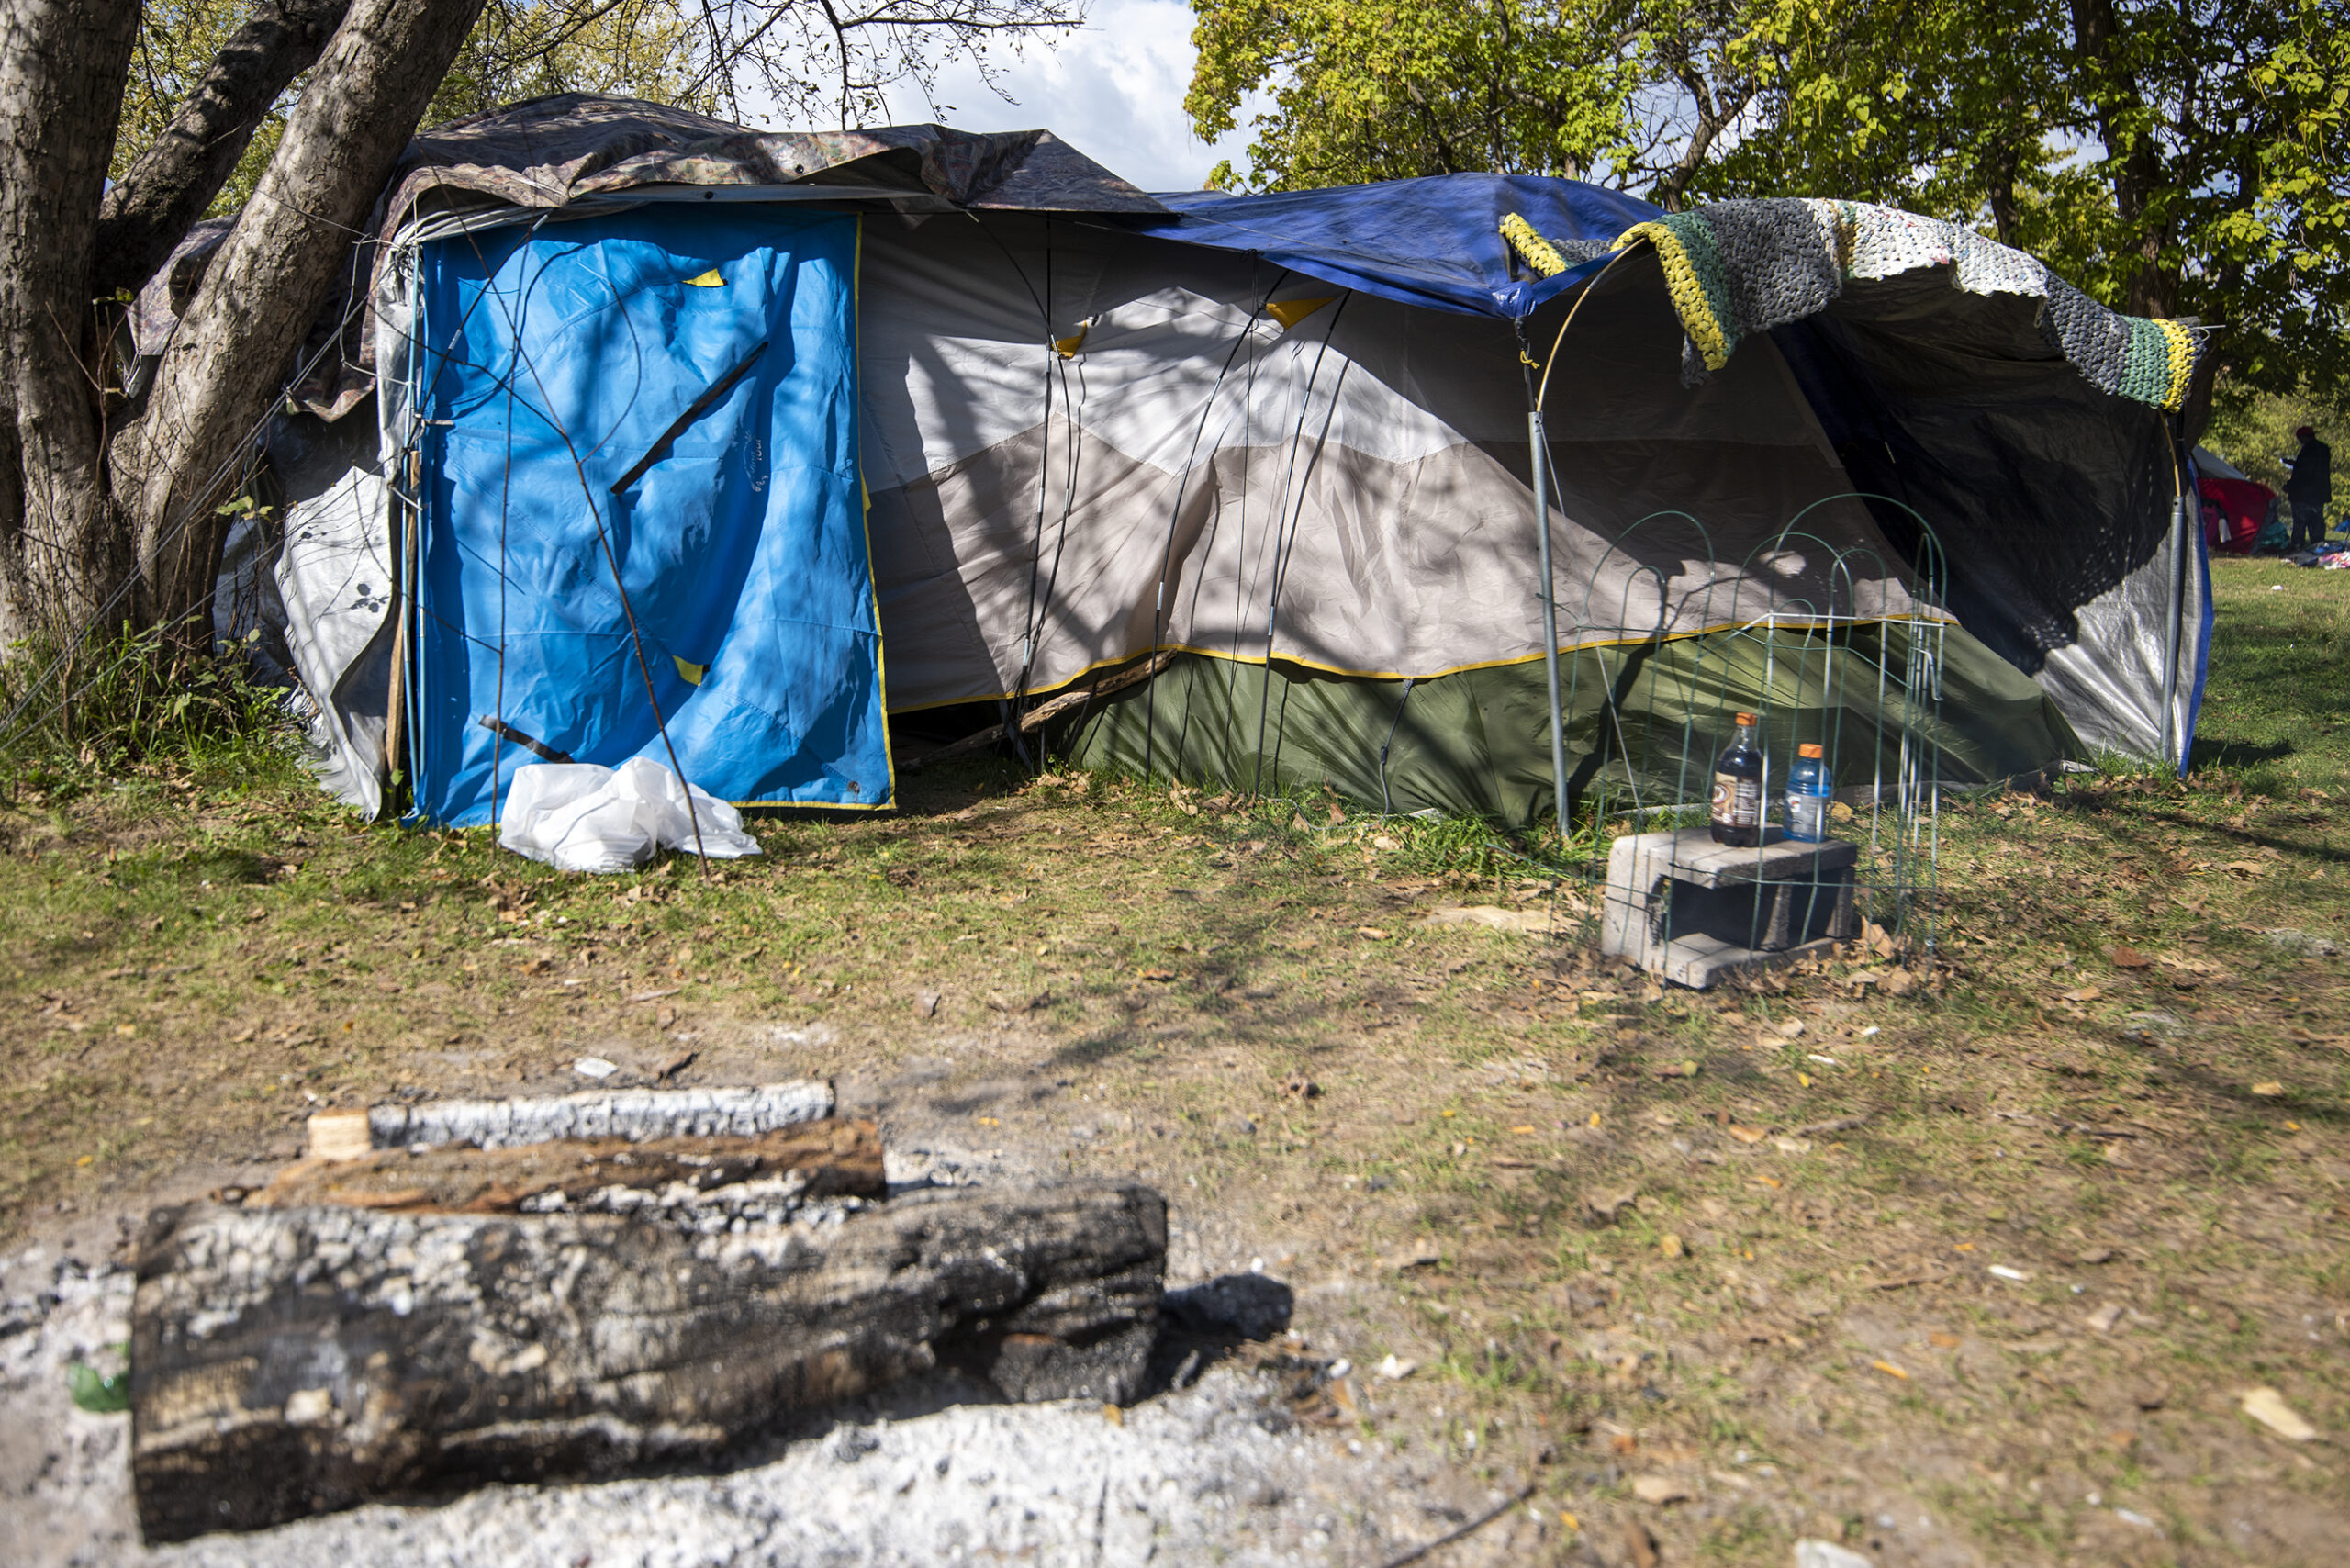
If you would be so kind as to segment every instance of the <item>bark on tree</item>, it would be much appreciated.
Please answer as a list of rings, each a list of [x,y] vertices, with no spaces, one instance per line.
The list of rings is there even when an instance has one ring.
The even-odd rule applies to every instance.
[[[140,286],[163,263],[179,239],[205,212],[230,177],[271,106],[299,73],[314,62],[342,20],[351,0],[263,0],[232,36],[163,131],[106,193],[99,216],[95,292],[101,297]]]
[[[1017,1191],[967,1189],[911,1193],[824,1226],[774,1226],[701,1238],[654,1222],[599,1215],[406,1215],[341,1207],[242,1210],[205,1204],[155,1213],[140,1243],[131,1352],[132,1470],[139,1518],[150,1543],[269,1525],[388,1495],[488,1481],[609,1475],[652,1463],[706,1459],[792,1410],[821,1406],[949,1361],[983,1374],[1013,1399],[1084,1397],[1125,1403],[1136,1396],[1157,1327],[1166,1249],[1165,1200],[1138,1184],[1078,1182]]]
[[[217,476],[242,462],[251,437],[270,409],[285,375],[287,344],[302,342],[334,286],[336,274],[439,84],[464,42],[484,0],[353,0],[342,24],[322,53],[267,170],[186,312],[158,372],[144,416],[114,446],[118,493],[133,519],[145,622],[178,624],[207,605],[228,522],[215,512]]]
[[[95,357],[91,260],[93,237],[137,24],[138,7],[98,0],[13,0],[0,14],[0,645],[83,622],[128,563],[104,484],[101,397],[85,365]]]

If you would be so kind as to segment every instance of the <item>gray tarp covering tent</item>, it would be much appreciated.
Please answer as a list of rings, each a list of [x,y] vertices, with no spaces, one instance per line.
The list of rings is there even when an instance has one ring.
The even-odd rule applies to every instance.
[[[856,418],[890,711],[1034,702],[1165,649],[1179,660],[1158,678],[1085,707],[1064,740],[1082,754],[1251,784],[1328,782],[1360,800],[1528,820],[1549,807],[1548,700],[1528,461],[1527,361],[1548,359],[1560,319],[1587,293],[1546,392],[1561,648],[1567,653],[1571,769],[1661,776],[1662,755],[1787,678],[1754,665],[1755,627],[1822,668],[1779,693],[1783,727],[1845,721],[1934,757],[1942,778],[1998,778],[2101,744],[2148,756],[2190,732],[2205,622],[2198,558],[2177,555],[2165,416],[2196,357],[2182,330],[2103,313],[2030,260],[1947,226],[1842,203],[1732,204],[1666,220],[1638,201],[1567,181],[1470,176],[1281,197],[1145,196],[1044,132],[979,138],[935,128],[774,136],[635,102],[565,96],[438,129],[420,138],[353,263],[351,298],[321,327],[345,345],[298,395],[319,417],[349,418],[372,390],[379,442],[353,477],[293,508],[280,571],[299,674],[320,707],[338,792],[375,804],[388,622],[355,563],[395,560],[393,485],[419,430],[405,387],[419,248],[456,233],[677,202],[785,202],[860,212]],[[163,341],[195,253],[141,297],[141,345]],[[1940,704],[1899,687],[1923,673]]]

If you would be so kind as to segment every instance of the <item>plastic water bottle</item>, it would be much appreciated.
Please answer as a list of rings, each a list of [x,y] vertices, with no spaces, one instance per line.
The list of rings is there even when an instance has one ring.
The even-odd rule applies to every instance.
[[[1818,743],[1805,743],[1798,746],[1798,757],[1789,773],[1785,809],[1785,826],[1789,839],[1814,843],[1826,840],[1832,782],[1824,761],[1824,747]]]
[[[1716,842],[1734,846],[1751,846],[1761,842],[1763,758],[1755,740],[1757,722],[1752,713],[1737,713],[1734,739],[1716,761],[1709,814],[1710,835]]]

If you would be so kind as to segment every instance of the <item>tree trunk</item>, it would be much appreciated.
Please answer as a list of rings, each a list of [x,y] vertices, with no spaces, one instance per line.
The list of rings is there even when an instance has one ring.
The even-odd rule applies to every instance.
[[[223,188],[278,95],[316,59],[340,25],[351,0],[263,0],[221,50],[160,137],[137,158],[104,198],[97,231],[95,293],[103,297],[144,285]]]
[[[1078,1182],[1023,1191],[968,1189],[910,1193],[829,1226],[758,1227],[741,1235],[692,1236],[668,1225],[602,1215],[402,1215],[341,1207],[241,1210],[204,1204],[153,1214],[140,1248],[131,1353],[132,1477],[141,1528],[151,1544],[223,1529],[252,1529],[424,1488],[503,1480],[610,1475],[651,1463],[704,1460],[790,1412],[821,1406],[949,1361],[985,1375],[1013,1399],[1135,1398],[1156,1331],[1166,1246],[1165,1200],[1138,1185]]]
[[[128,562],[106,497],[91,270],[92,240],[136,29],[138,7],[102,0],[12,0],[0,17],[0,646],[28,636],[54,637],[89,618]]]
[[[117,444],[118,494],[134,523],[143,618],[152,623],[185,624],[207,603],[228,521],[215,510],[273,406],[286,375],[288,346],[303,342],[431,97],[473,25],[484,0],[356,0],[314,69],[266,173],[183,317],[139,425]]]
[[[2165,177],[2159,148],[2150,132],[2139,128],[2146,110],[2138,81],[2124,61],[2120,19],[2112,0],[2072,0],[2076,48],[2086,67],[2122,237],[2117,252],[2132,257],[2120,308],[2131,314],[2161,318],[2172,314],[2174,290],[2161,263],[2166,226],[2149,210]]]

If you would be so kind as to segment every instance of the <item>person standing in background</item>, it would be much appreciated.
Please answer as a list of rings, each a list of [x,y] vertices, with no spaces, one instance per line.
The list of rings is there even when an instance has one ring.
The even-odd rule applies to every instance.
[[[2332,500],[2329,444],[2318,440],[2312,428],[2304,424],[2294,432],[2300,447],[2289,461],[2291,470],[2285,491],[2292,511],[2291,552],[2297,552],[2322,544],[2325,537],[2324,513]]]

